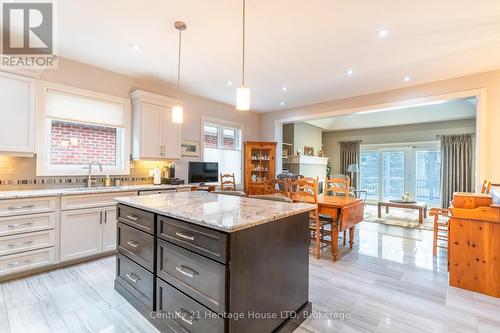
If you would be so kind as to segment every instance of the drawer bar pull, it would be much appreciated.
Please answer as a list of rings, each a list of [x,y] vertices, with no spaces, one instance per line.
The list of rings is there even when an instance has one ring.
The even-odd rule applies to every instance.
[[[8,244],[8,247],[11,248],[18,246],[21,246],[30,245],[34,242],[32,241],[26,241],[28,242],[24,242],[18,243]]]
[[[8,228],[15,228],[23,226],[32,226],[33,223],[26,223],[22,224],[14,224],[8,225]]]
[[[189,241],[194,241],[195,239],[195,237],[193,236],[186,235],[180,232],[176,232],[176,235],[184,239],[191,240]]]
[[[138,248],[141,244],[135,241],[127,241],[127,244],[130,246],[134,248]]]
[[[191,277],[189,278],[194,278],[195,275],[198,275],[198,272],[188,267],[182,266],[182,265],[176,267],[176,270],[186,276]]]
[[[175,311],[176,316],[180,318],[183,321],[188,324],[192,326],[194,321],[198,321],[197,320],[196,318],[193,318],[190,320],[185,317],[189,316],[193,317],[189,312],[183,309],[180,309],[180,311]]]
[[[131,273],[130,274],[126,274],[126,276],[128,279],[134,283],[137,283],[139,279],[140,278],[135,275],[136,274]]]
[[[127,218],[131,220],[136,221],[138,220],[138,217],[136,216],[130,215],[126,215],[126,219]]]
[[[13,210],[28,209],[36,207],[33,205],[27,205],[25,206],[16,206],[8,207],[8,210]]]
[[[7,267],[13,267],[18,266],[22,264],[30,264],[32,261],[32,259],[27,260],[8,263]]]

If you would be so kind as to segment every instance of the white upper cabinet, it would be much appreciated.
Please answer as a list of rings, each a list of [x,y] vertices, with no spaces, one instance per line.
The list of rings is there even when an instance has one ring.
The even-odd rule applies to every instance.
[[[132,100],[133,110],[133,131],[132,154],[132,159],[180,159],[181,155],[181,125],[172,123],[171,118],[171,109],[177,103],[176,99],[163,96],[140,90],[136,90],[130,94]]]
[[[36,81],[31,78],[0,72],[0,153],[9,154],[33,154],[35,150],[34,148],[35,126],[35,104],[36,100],[35,95],[35,90]]]

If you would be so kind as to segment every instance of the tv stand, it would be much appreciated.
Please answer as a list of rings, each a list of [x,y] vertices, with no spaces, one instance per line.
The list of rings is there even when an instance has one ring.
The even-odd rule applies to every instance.
[[[218,185],[207,185],[203,183],[199,183],[201,184],[191,184],[191,191],[203,191],[212,192],[216,190],[216,186]]]

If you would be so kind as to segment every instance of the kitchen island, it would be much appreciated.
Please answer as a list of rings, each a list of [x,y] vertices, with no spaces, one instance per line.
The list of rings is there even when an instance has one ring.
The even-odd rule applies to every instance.
[[[300,203],[294,204],[201,192],[184,192],[125,198],[118,198],[117,213],[118,222],[117,237],[118,247],[115,289],[162,332],[291,332],[300,325],[311,308],[308,298],[309,255],[308,250],[308,213],[316,206]]]

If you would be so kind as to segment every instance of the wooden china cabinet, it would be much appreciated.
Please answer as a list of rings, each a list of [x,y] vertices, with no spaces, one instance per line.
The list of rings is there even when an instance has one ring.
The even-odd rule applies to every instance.
[[[265,194],[265,180],[273,179],[277,176],[275,175],[276,159],[276,142],[245,142],[244,175],[244,192],[250,195]]]

